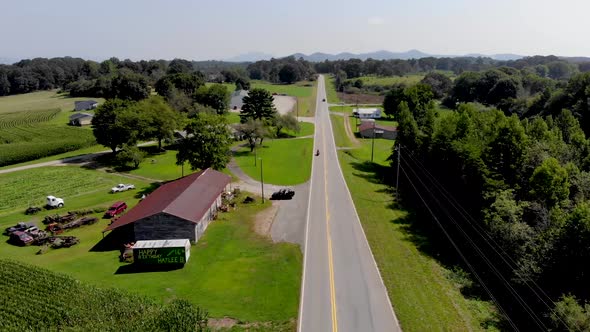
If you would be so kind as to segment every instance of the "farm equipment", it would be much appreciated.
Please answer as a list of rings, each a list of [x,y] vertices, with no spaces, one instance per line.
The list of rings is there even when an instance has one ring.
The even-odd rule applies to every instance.
[[[39,207],[32,206],[28,208],[27,209],[25,212],[26,215],[33,215],[41,211],[42,209]]]
[[[43,222],[43,224],[59,223],[61,224],[69,222],[74,220],[77,216],[76,214],[70,212],[69,211],[67,215],[61,216],[59,214],[51,215],[47,215],[42,222]]]
[[[288,200],[292,199],[295,194],[295,192],[291,189],[279,189],[281,190],[275,192],[272,194],[270,199],[273,200]]]
[[[12,235],[10,234],[19,231],[23,232],[28,229],[36,226],[35,225],[34,223],[30,223],[20,222],[13,226],[6,228],[4,234],[7,235]]]
[[[67,248],[79,243],[80,242],[78,238],[73,236],[51,236],[43,239],[37,242],[36,244],[50,247],[54,249],[63,248]]]
[[[33,243],[34,242],[34,238],[30,235],[23,231],[17,231],[10,233],[10,237],[9,241],[16,245],[23,246],[29,245]]]
[[[63,224],[56,222],[49,224],[45,229],[55,235],[60,234],[67,230],[77,228],[86,225],[90,225],[96,223],[99,219],[95,217],[83,217],[83,218],[76,220]]]

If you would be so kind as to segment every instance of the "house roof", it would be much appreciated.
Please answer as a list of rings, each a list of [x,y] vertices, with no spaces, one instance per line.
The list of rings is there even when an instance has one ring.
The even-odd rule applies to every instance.
[[[389,126],[385,126],[377,124],[373,122],[364,122],[359,125],[359,131],[371,130],[373,129],[373,125],[376,130],[393,131],[397,131],[397,128],[395,127]]]
[[[171,248],[186,247],[191,245],[189,239],[168,239],[166,240],[142,240],[138,241],[134,244],[133,249],[138,249],[159,248]]]
[[[147,217],[160,213],[164,213],[175,216],[193,223],[198,223],[201,218],[224,189],[231,182],[231,177],[222,173],[209,168],[204,170],[165,184],[157,189],[143,200],[136,206],[107,227],[104,231],[109,231]]]
[[[380,109],[376,108],[355,108],[354,110],[353,108],[353,113],[364,114],[372,114],[380,112]]]
[[[76,113],[74,114],[73,114],[69,117],[70,121],[83,118],[89,117],[93,117],[95,115],[88,113]]]
[[[87,104],[85,103],[92,104],[96,104],[97,102],[98,101],[90,100],[85,100],[81,101],[75,101],[75,104]]]

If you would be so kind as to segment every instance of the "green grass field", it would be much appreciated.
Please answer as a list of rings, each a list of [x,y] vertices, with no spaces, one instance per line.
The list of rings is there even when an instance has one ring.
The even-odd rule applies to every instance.
[[[62,94],[58,94],[54,91],[42,91],[26,94],[0,97],[0,166],[4,166],[28,161],[89,147],[96,144],[94,137],[89,127],[82,128],[66,126],[74,106],[74,101],[88,98],[69,98]]]
[[[329,75],[324,75],[325,85],[327,97],[327,102],[333,104],[340,103],[341,101],[337,94],[336,90],[333,76]]]
[[[1,215],[0,226],[4,226],[6,222],[10,223],[19,218],[26,218],[23,213],[29,205],[44,206],[47,194],[65,199],[65,208],[53,210],[59,213],[66,211],[95,206],[106,206],[115,201],[121,199],[126,200],[130,199],[136,201],[137,190],[114,194],[109,194],[110,188],[119,183],[130,183],[139,188],[149,185],[147,181],[131,179],[115,174],[90,170],[74,166],[54,166],[26,170],[4,174],[0,174],[0,217]]]
[[[43,255],[35,255],[38,247],[17,247],[0,240],[0,258],[10,258],[69,275],[79,280],[101,287],[107,285],[150,297],[161,303],[177,298],[182,298],[207,309],[212,317],[232,317],[242,321],[260,322],[273,321],[277,322],[294,321],[297,315],[302,261],[301,251],[297,245],[282,243],[275,244],[269,239],[253,232],[253,216],[271,204],[267,202],[263,204],[239,204],[237,210],[219,216],[218,220],[210,225],[205,234],[191,250],[191,258],[183,269],[164,272],[140,273],[120,273],[120,268],[125,265],[118,260],[119,251],[96,251],[91,249],[103,238],[101,231],[108,225],[108,220],[102,219],[96,224],[79,228],[67,233],[80,238],[80,244],[67,249],[51,250]],[[127,192],[109,196],[120,200]],[[10,225],[3,217],[2,228]],[[105,201],[104,197],[93,199]],[[23,216],[17,220],[28,220]],[[136,203],[127,201],[132,206]]]
[[[330,115],[331,120],[333,129],[335,142],[337,147],[352,147],[353,144],[346,132],[344,125],[344,117],[335,115]]]
[[[297,99],[299,110],[299,116],[313,116],[315,113],[317,86],[317,82],[302,81],[291,84],[276,84],[264,81],[254,80],[250,82],[252,88],[261,88],[267,90],[272,93],[283,94],[288,94],[286,95],[297,97]]]
[[[74,102],[77,101],[92,99],[100,103],[105,100],[101,98],[77,97],[74,98],[70,97],[66,94],[58,94],[56,90],[49,91],[40,91],[31,93],[7,96],[0,97],[0,113],[5,113],[25,111],[43,110],[52,109],[60,109],[66,111],[74,111]]]
[[[374,160],[375,164],[370,163],[371,149],[371,140],[362,140],[362,145],[359,149],[338,151],[340,163],[360,219],[401,326],[404,331],[464,331],[483,330],[482,324],[495,322],[494,306],[487,302],[466,298],[461,294],[458,286],[448,278],[450,273],[435,260],[419,250],[417,244],[411,240],[419,237],[410,230],[410,217],[406,211],[395,208],[391,190],[375,172],[388,172],[385,168],[388,164],[387,158],[391,153],[391,148],[393,144],[392,140],[376,139],[375,143]]]
[[[390,86],[397,84],[402,84],[408,86],[414,85],[418,83],[423,79],[424,75],[422,74],[410,74],[402,76],[389,76],[385,77],[375,76],[365,76],[359,77],[363,82],[365,86],[371,85]],[[357,80],[356,79],[351,80]]]
[[[249,147],[243,147],[238,150],[235,155],[235,159],[239,167],[249,176],[259,181],[261,180],[260,171],[260,159],[254,164],[256,158],[262,158],[263,162],[263,175],[265,183],[280,185],[294,185],[303,183],[309,180],[311,172],[311,163],[313,155],[313,138],[304,138],[302,139],[285,139],[265,140],[262,147],[257,147],[255,152],[250,152]]]

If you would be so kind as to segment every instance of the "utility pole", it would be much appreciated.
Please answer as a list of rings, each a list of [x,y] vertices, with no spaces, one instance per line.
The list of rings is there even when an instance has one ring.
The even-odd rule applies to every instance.
[[[396,201],[400,202],[399,201],[399,194],[398,192],[400,172],[399,173],[400,168],[401,150],[401,146],[402,145],[398,144],[396,150],[397,148],[397,166],[396,183],[396,187],[395,191],[396,195]]]
[[[255,157],[254,159],[255,163],[254,165],[256,168],[257,164],[257,151],[255,143],[256,144],[255,142],[254,144],[254,149]]]
[[[375,120],[373,123],[373,131],[372,140],[371,157],[371,162],[373,162],[374,150],[375,133]]]
[[[262,158],[260,159],[261,165],[261,185],[262,199],[262,203],[264,203],[264,188],[263,171],[263,162]]]

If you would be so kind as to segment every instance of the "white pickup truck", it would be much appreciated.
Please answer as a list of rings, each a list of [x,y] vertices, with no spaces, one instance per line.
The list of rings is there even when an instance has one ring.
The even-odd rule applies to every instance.
[[[121,192],[129,190],[135,189],[135,186],[132,184],[118,184],[118,185],[112,188],[111,189],[111,193]]]
[[[52,208],[60,208],[64,206],[64,201],[62,198],[58,198],[50,195],[51,196],[47,196],[47,207]]]

